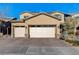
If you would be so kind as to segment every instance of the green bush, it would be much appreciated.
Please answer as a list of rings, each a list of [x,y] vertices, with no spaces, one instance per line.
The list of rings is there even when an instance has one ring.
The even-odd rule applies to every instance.
[[[79,41],[77,41],[73,42],[77,45],[79,45]]]
[[[73,43],[75,41],[71,40],[65,40],[66,42]]]
[[[79,46],[79,41],[73,40],[65,40],[65,41],[70,43],[74,46]]]

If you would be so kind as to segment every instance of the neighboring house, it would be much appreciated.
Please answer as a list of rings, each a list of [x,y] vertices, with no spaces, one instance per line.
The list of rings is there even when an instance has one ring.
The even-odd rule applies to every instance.
[[[0,17],[0,36],[2,36],[3,35],[2,30],[2,19]]]
[[[34,13],[36,14],[32,13],[24,13],[20,15],[20,21],[13,22],[12,25],[12,29],[11,36],[14,37],[21,37],[34,38],[59,38],[61,34],[60,31],[60,25],[63,24],[64,24],[65,20],[65,15],[67,18],[67,15],[59,12],[48,13],[44,13],[40,12],[42,13]],[[25,21],[22,21],[23,20]]]
[[[11,35],[11,22],[12,22],[11,18],[0,18],[0,33],[2,33],[4,35],[9,34],[7,35]],[[13,18],[12,17],[12,19],[13,19]]]

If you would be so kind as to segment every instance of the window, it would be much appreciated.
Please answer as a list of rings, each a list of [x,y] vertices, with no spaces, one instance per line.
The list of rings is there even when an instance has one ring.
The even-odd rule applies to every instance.
[[[24,20],[25,19],[29,18],[29,16],[24,16]]]
[[[62,16],[60,14],[56,14],[53,16],[61,20]]]

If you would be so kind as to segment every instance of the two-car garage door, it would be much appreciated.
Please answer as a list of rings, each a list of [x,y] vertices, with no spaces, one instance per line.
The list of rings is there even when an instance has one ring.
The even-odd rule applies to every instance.
[[[30,38],[55,38],[55,27],[30,27]]]

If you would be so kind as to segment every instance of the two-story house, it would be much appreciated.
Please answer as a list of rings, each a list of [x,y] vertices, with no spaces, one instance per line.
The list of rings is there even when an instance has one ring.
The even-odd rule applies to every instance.
[[[60,31],[60,25],[64,23],[65,19],[65,16],[68,16],[66,14],[59,12],[54,12],[48,13],[44,12],[36,13],[29,13],[25,12],[20,15],[20,20],[16,22],[13,22],[12,25],[12,29],[11,36],[14,37],[20,37],[35,38],[59,38],[61,34]]]

